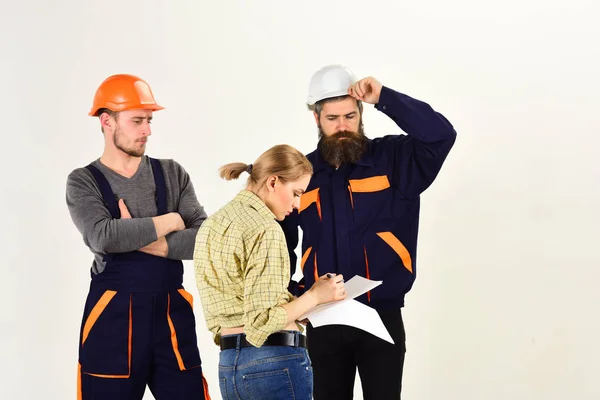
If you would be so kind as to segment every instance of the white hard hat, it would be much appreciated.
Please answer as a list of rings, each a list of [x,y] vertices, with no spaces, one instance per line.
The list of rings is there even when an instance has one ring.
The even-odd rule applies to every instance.
[[[309,84],[309,92],[307,100],[308,105],[312,106],[317,102],[324,99],[345,95],[347,95],[349,87],[353,85],[356,81],[354,74],[347,68],[341,65],[329,65],[322,68],[313,74]]]

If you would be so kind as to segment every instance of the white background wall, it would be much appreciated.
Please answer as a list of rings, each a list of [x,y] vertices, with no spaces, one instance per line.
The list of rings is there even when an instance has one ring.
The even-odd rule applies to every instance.
[[[345,63],[360,76],[373,75],[392,88],[426,101],[452,121],[460,136],[436,183],[423,195],[419,245],[419,277],[404,310],[408,344],[404,384],[405,399],[505,399],[518,400],[599,399],[600,388],[591,382],[600,373],[600,323],[598,319],[600,162],[596,158],[599,145],[600,4],[593,0],[417,1],[206,1],[160,0],[84,2],[74,0],[3,2],[0,15],[1,204],[2,208],[0,350],[0,399],[74,399],[78,333],[92,258],[71,221],[64,201],[66,176],[72,169],[83,166],[101,154],[103,141],[97,120],[86,116],[100,81],[113,73],[132,73],[147,79],[165,110],[156,114],[148,152],[151,156],[174,158],[188,168],[202,204],[212,214],[242,187],[242,182],[222,182],[215,171],[229,161],[251,161],[275,143],[289,143],[308,153],[316,146],[316,127],[304,104],[310,74],[326,63]],[[218,400],[217,353],[197,306],[199,342],[212,397]],[[384,115],[367,106],[364,117],[366,132],[371,137],[400,131]],[[190,261],[184,284],[198,298]]]

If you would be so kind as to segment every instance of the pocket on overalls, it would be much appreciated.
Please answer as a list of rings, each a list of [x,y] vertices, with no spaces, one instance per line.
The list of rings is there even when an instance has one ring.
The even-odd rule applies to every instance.
[[[132,340],[132,320],[131,297],[126,293],[121,294],[110,289],[103,292],[91,292],[88,296],[81,333],[80,342],[79,361],[82,373],[95,376],[109,378],[126,378],[130,377]]]
[[[171,340],[173,348],[178,364],[180,370],[185,370],[200,366],[201,362],[197,342],[195,317],[193,310],[193,296],[182,288],[176,292],[170,292],[168,300],[167,317],[169,326],[171,333]]]

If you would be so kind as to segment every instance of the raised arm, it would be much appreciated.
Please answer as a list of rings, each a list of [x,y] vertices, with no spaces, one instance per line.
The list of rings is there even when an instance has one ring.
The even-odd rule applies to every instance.
[[[393,179],[400,191],[412,196],[418,195],[428,188],[436,178],[446,158],[455,142],[457,134],[450,122],[442,115],[434,110],[428,104],[383,86],[379,100],[375,107],[394,121],[407,135],[392,136],[384,139],[392,142],[387,148],[393,151],[394,173]]]
[[[392,157],[394,166],[394,173],[393,180],[400,191],[409,196],[417,196],[426,189],[435,179],[456,139],[456,132],[451,123],[441,114],[437,112],[428,104],[384,86],[373,77],[367,77],[358,81],[348,89],[348,93],[357,99],[370,104],[374,104],[376,109],[384,113],[396,123],[407,135],[397,135],[384,137],[384,149],[393,151]]]

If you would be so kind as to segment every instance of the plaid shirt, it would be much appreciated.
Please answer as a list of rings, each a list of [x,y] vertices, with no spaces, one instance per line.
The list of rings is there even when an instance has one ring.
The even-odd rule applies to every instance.
[[[256,347],[261,347],[269,335],[284,328],[287,320],[287,314],[282,305],[293,300],[293,296],[287,289],[290,278],[290,268],[288,251],[284,234],[274,215],[258,196],[247,190],[242,190],[235,198],[207,219],[197,233],[194,254],[195,274],[207,327],[214,335],[215,344],[220,344],[220,331],[225,328],[244,326],[247,340]]]

